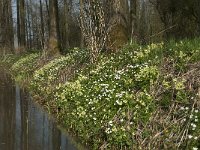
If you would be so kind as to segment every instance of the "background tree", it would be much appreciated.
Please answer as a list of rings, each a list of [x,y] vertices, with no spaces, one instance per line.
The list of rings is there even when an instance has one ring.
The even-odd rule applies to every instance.
[[[4,53],[13,52],[14,46],[14,39],[13,26],[12,9],[12,4],[11,0],[2,0],[0,3],[0,45]]]
[[[25,1],[23,0],[17,0],[17,20],[18,36],[18,44],[20,51],[24,51],[26,47],[26,30],[25,32],[26,28],[25,30],[26,23],[25,25],[26,21],[25,23],[26,19],[25,8]]]
[[[199,36],[200,34],[200,22],[199,24],[200,16],[200,1],[198,0],[178,0],[180,1],[172,0],[158,0],[154,3],[160,14],[160,16],[166,28],[174,27],[170,30],[169,30],[166,32],[167,38],[172,38],[170,37],[179,38]]]
[[[60,50],[60,45],[59,41],[60,43],[59,35],[60,37],[59,32],[59,27],[58,10],[58,1],[56,0],[49,0],[49,5],[50,9],[49,13],[50,17],[50,26],[49,41],[47,53],[49,55],[54,55],[59,54]]]
[[[109,19],[108,38],[108,49],[117,49],[124,44],[125,44],[128,42],[130,33],[129,35],[128,32],[129,28],[129,12],[128,1],[126,0],[112,0],[110,4],[110,14],[111,12]]]
[[[103,3],[97,0],[84,0],[86,1],[80,0],[80,13],[81,27],[86,43],[87,47],[90,49],[90,53],[91,57],[90,57],[92,62],[96,61],[97,57],[101,50],[105,47],[107,35],[107,29],[105,21],[105,14],[103,8]]]
[[[61,11],[60,15],[62,19],[60,19],[60,25],[61,41],[61,48],[64,49],[68,49],[69,47],[69,17],[70,19],[69,13],[69,9],[68,5],[67,0],[63,0],[63,6],[61,8],[62,11]]]
[[[158,42],[166,38],[174,38],[178,39],[187,37],[190,38],[200,35],[200,1],[198,0],[145,0],[104,0],[100,1],[96,0],[14,0],[0,0],[0,48],[10,52],[14,47],[14,35],[17,34],[18,40],[19,51],[33,49],[44,50],[50,54],[54,55],[60,52],[64,53],[68,52],[68,49],[75,47],[87,47],[91,49],[91,58],[95,58],[102,51],[114,51],[120,48],[124,44],[130,41],[136,40],[141,43]],[[16,9],[17,16],[17,24],[13,18],[13,13]],[[14,26],[18,29],[13,30]]]
[[[131,36],[130,34],[131,43],[132,41],[137,39],[137,0],[130,0],[130,10],[129,8],[130,12],[130,24],[129,28],[130,26],[130,28],[131,33],[130,31]]]

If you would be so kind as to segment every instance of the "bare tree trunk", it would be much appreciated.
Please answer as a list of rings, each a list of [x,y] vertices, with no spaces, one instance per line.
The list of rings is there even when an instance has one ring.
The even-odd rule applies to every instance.
[[[49,14],[50,12],[50,30],[49,45],[48,44],[49,49],[47,53],[48,56],[56,55],[59,54],[60,47],[59,46],[59,32],[58,27],[59,29],[58,22],[58,13],[57,4],[57,0],[49,0],[49,5],[50,9]]]
[[[80,5],[80,21],[81,27],[82,25],[83,23],[83,19],[82,18],[84,17],[83,10],[84,12],[84,7],[83,0],[81,0],[79,1]],[[84,46],[84,37],[83,32],[83,28],[82,26],[81,28],[81,41],[80,45],[82,49]]]
[[[48,15],[47,16],[47,21],[48,31],[49,36],[50,34],[50,16],[49,7],[48,0],[45,0],[46,10]]]
[[[20,32],[21,34],[20,29],[20,13],[19,8],[20,10],[20,4],[19,0],[15,1],[17,2],[17,34],[18,44],[18,48],[19,48],[21,39]]]
[[[12,8],[12,1],[10,0],[6,1],[8,2],[8,7],[9,21],[8,25],[9,24],[8,26],[9,28],[9,46],[12,51],[14,50],[14,36],[13,23]]]
[[[20,17],[19,15],[20,21],[20,47],[21,49],[25,49],[26,45],[26,41],[25,26],[25,17],[26,19],[25,14],[25,4],[24,0],[19,0],[19,9]]]
[[[17,24],[18,40],[18,47],[19,45],[18,52],[16,53],[20,53],[25,50],[26,46],[26,31],[25,27],[26,29],[25,19],[26,15],[25,17],[25,4],[24,0],[17,0]]]
[[[63,18],[64,16],[63,25],[63,36],[62,45],[62,49],[65,48],[67,48],[68,50],[69,46],[69,37],[68,39],[69,35],[69,24],[68,26],[69,22],[69,14],[68,7],[69,9],[67,2],[67,0],[64,0],[64,13]]]
[[[32,30],[31,26],[32,20],[31,21],[32,16],[31,18],[32,12],[32,8],[31,7],[32,1],[30,0],[31,1],[27,1],[27,26],[28,30],[27,28],[28,32],[27,36],[28,38],[27,37],[28,41],[27,39],[27,45],[30,50],[32,47]]]
[[[134,40],[138,39],[137,38],[137,14],[136,16],[137,10],[137,0],[130,0],[130,25],[131,33],[130,37],[131,39],[131,44],[133,41]]]
[[[112,0],[111,5],[111,14],[110,14],[108,34],[109,34],[108,48],[115,51],[123,45],[127,43],[129,38],[128,33],[129,20],[128,13],[129,15],[128,8],[128,1],[126,0]]]
[[[2,53],[8,53],[12,52],[12,51],[14,48],[14,39],[13,24],[12,11],[11,0],[2,0],[0,3],[0,37],[1,35],[0,39],[1,39],[0,43],[0,47],[2,48],[4,52]]]
[[[40,0],[40,18],[41,22],[40,20],[41,26],[41,45],[43,50],[44,48],[44,42],[45,44],[44,40],[45,42],[44,35],[44,26],[43,13],[43,9],[42,0]]]

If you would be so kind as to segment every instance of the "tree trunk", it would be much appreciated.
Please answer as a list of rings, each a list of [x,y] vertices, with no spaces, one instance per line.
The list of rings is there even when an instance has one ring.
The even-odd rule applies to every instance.
[[[14,41],[13,24],[12,11],[11,0],[2,0],[0,3],[0,34],[1,38],[0,36],[1,41],[0,42],[0,46],[3,50],[3,53],[8,53],[12,52],[12,51],[14,48]]]
[[[137,38],[137,19],[136,15],[137,9],[137,0],[130,0],[130,25],[131,33],[130,31],[131,35],[130,34],[131,42],[132,44],[133,40],[136,40]]]
[[[58,28],[59,30],[58,15],[58,7],[57,0],[49,0],[49,5],[50,9],[49,14],[50,12],[50,29],[49,42],[48,46],[49,50],[47,51],[47,55],[50,56],[56,55],[59,54],[60,49],[59,40],[59,32]]]
[[[84,40],[83,29],[83,25],[82,27],[83,23],[83,21],[84,13],[83,15],[84,7],[83,0],[81,0],[79,1],[80,5],[80,17],[81,31],[81,38],[80,45],[82,49],[84,46]]]
[[[25,25],[26,27],[25,20],[26,19],[25,16],[26,18],[25,13],[25,4],[24,0],[17,0],[17,31],[18,35],[17,33],[18,37],[18,51],[16,51],[16,53],[20,53],[24,51],[26,47],[26,34]]]
[[[115,51],[121,47],[123,45],[127,43],[129,38],[128,33],[129,18],[128,5],[128,1],[126,0],[113,0],[111,4],[111,12],[109,22],[108,37],[108,48]]]
[[[69,21],[67,20],[69,20],[69,16],[68,7],[67,0],[64,0],[64,11],[63,20],[63,24],[62,31],[63,29],[62,33],[63,31],[62,44],[62,49],[66,49],[64,48],[68,49],[69,47],[69,24],[68,26]]]
[[[25,29],[25,17],[26,19],[25,14],[25,4],[24,0],[19,0],[19,11],[20,17],[19,15],[20,23],[20,47],[21,49],[25,49],[26,45],[26,35],[25,32],[26,34]]]
[[[40,16],[41,30],[41,45],[43,50],[44,48],[44,40],[45,42],[44,35],[44,26],[43,13],[43,9],[42,0],[40,0]]]

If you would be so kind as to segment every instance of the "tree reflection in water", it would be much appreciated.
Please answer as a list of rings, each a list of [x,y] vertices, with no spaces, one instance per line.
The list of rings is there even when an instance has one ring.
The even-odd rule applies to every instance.
[[[45,113],[38,107],[34,104],[29,96],[18,87],[20,86],[14,86],[14,82],[2,71],[0,71],[0,150],[74,150],[76,149],[69,141],[68,137],[59,130],[56,126],[49,118],[47,114]]]

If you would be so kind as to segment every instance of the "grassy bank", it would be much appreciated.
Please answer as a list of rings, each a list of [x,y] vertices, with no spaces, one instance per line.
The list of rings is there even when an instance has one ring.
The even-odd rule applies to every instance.
[[[145,46],[141,46],[136,44],[128,45],[114,54],[99,56],[99,60],[94,64],[89,64],[89,54],[87,50],[73,49],[68,55],[55,58],[51,60],[45,60],[37,53],[27,55],[22,57],[12,65],[11,71],[17,82],[24,84],[34,96],[34,99],[45,107],[50,113],[54,115],[61,124],[72,133],[78,136],[85,145],[92,149],[171,149],[187,149],[200,148],[200,68],[200,39],[186,40],[177,42],[173,41],[166,43],[153,44]]]

